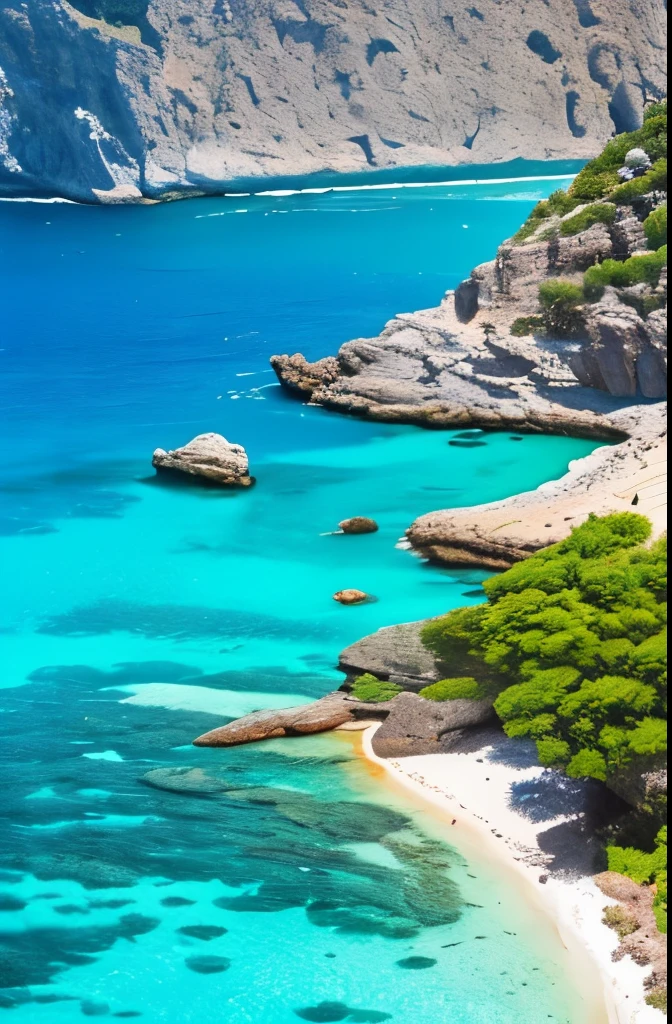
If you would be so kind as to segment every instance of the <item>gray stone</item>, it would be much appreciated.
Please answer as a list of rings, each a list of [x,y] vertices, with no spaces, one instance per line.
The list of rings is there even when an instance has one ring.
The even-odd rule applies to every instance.
[[[363,638],[342,651],[339,658],[339,667],[351,680],[362,673],[370,673],[380,679],[392,681],[407,687],[419,689],[441,678],[441,673],[433,655],[421,642],[420,632],[427,620],[423,620],[384,628]]]
[[[244,448],[240,445],[229,442],[221,435],[214,433],[208,433],[199,435],[182,448],[168,451],[159,448],[153,453],[152,464],[157,470],[191,476],[223,487],[248,487],[254,482],[249,473],[248,459]]]
[[[446,747],[445,738],[462,731],[486,723],[495,717],[492,700],[468,700],[464,699],[441,702],[431,701],[414,693],[403,692],[386,704],[390,711],[374,735],[372,745],[375,753],[382,757],[399,757],[441,752]]]
[[[459,283],[454,295],[455,311],[458,320],[463,323],[466,323],[473,319],[478,311],[479,305],[479,284],[477,278],[471,277]]]

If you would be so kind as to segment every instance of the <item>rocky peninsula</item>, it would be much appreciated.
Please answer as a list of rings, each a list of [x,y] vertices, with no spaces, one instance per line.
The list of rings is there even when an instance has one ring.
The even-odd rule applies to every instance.
[[[478,267],[435,308],[396,316],[377,338],[350,340],[335,355],[310,363],[300,354],[274,356],[270,361],[283,387],[301,400],[340,412],[386,422],[411,423],[431,429],[461,428],[573,434],[611,442],[571,468],[566,476],[533,492],[485,506],[431,513],[409,526],[408,541],[419,553],[438,562],[500,569],[563,537],[592,511],[602,514],[634,507],[651,518],[656,536],[666,528],[666,363],[667,249],[649,228],[659,219],[667,220],[666,163],[662,159],[654,172],[646,152],[637,178],[621,185],[615,168],[606,182],[597,182],[589,164],[570,189],[540,204],[517,235],[500,245],[495,259]],[[612,162],[617,164],[638,132],[613,142]],[[659,126],[641,131],[664,130],[666,112]]]

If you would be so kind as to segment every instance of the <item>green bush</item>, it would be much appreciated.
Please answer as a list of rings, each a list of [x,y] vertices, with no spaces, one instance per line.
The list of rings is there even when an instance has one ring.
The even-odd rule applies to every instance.
[[[643,225],[647,240],[650,249],[657,250],[667,244],[667,205],[666,203],[655,210],[651,212],[645,220]]]
[[[539,298],[542,308],[549,309],[557,304],[574,307],[584,302],[583,290],[581,286],[566,280],[557,278],[550,278],[539,285]]]
[[[542,321],[543,329],[549,334],[556,337],[570,337],[579,331],[583,324],[583,315],[577,308],[584,300],[583,287],[562,279],[552,278],[543,282],[539,287],[539,298],[542,309]]]
[[[606,196],[619,184],[620,180],[616,169],[595,174],[580,172],[571,188],[571,193],[577,199],[577,204],[599,200]]]
[[[539,316],[524,316],[516,319],[510,326],[510,332],[513,336],[520,337],[527,336],[538,333],[543,330],[543,319]]]
[[[655,102],[650,104],[645,108],[643,117],[645,123],[655,117],[667,115],[667,98],[659,102]]]
[[[403,690],[403,687],[393,683],[380,680],[370,673],[366,673],[356,678],[352,687],[352,692],[355,697],[360,700],[369,703],[381,703],[391,699]]]
[[[645,1002],[652,1007],[666,1014],[667,1014],[667,988],[659,987],[650,992],[645,998]]]
[[[607,846],[608,869],[626,875],[638,884],[655,884],[656,890],[653,905],[653,911],[659,931],[667,933],[667,828],[663,826],[657,834],[652,852],[647,852],[631,847]]]
[[[589,268],[584,275],[584,291],[587,298],[593,300],[598,299],[602,294],[606,286],[623,288],[642,282],[657,286],[662,269],[667,263],[667,246],[663,245],[657,252],[631,257],[624,261],[609,259]]]
[[[605,907],[602,920],[604,924],[613,929],[618,935],[621,940],[638,930],[640,926],[638,922],[632,914],[623,906],[618,904]]]
[[[651,183],[657,180],[655,175],[647,180],[647,175],[620,186],[617,171],[623,165],[627,152],[634,148],[643,148],[654,163],[665,157],[667,148],[667,104],[654,104],[641,128],[635,131],[622,134],[609,141],[600,155],[588,163],[576,177],[569,190],[569,195],[581,202],[591,201],[618,192],[623,197],[619,201],[628,202],[633,198],[654,188],[667,187]]]
[[[441,680],[420,690],[420,696],[433,701],[441,702],[459,699],[465,699],[480,700],[485,698],[486,694],[485,689],[473,677],[461,677]]]
[[[615,218],[617,207],[610,203],[599,203],[588,207],[563,222],[560,227],[560,234],[564,236],[573,236],[597,223],[612,224]]]
[[[645,547],[652,527],[645,517],[627,512],[599,518],[593,515],[564,541],[539,552],[483,584],[489,603],[457,610],[426,625],[421,639],[457,675],[473,677],[487,692],[497,693],[495,709],[510,736],[528,736],[536,741],[542,764],[563,766],[572,776],[604,778],[641,758],[645,763],[665,749],[666,701],[665,642],[666,542],[665,538]]]

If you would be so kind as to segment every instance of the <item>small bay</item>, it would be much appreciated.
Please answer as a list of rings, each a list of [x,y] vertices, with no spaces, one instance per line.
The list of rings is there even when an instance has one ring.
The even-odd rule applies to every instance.
[[[58,1024],[92,1016],[162,1022],[392,1021],[396,1024],[584,1024],[597,1018],[584,990],[567,984],[568,956],[550,925],[489,862],[457,849],[423,813],[371,777],[350,736],[332,735],[221,751],[191,748],[191,739],[229,717],[314,699],[340,683],[337,658],[341,648],[383,625],[417,619],[477,600],[482,571],[429,568],[398,544],[414,517],[435,508],[475,504],[538,486],[593,449],[595,443],[571,438],[483,433],[475,447],[450,446],[457,433],[357,421],[303,405],[282,393],[267,362],[272,353],[330,354],[349,337],[375,335],[396,312],[431,306],[495,248],[559,182],[535,181],[194,200],[146,208],[0,202],[3,327],[0,404],[5,446],[0,483],[0,615],[3,794],[0,848],[0,1003],[18,1024]],[[246,446],[257,486],[234,494],[161,485],[150,467],[154,447],[175,447],[210,429]],[[378,534],[353,537],[332,535],[340,518],[370,514],[381,524]],[[378,601],[344,609],[330,595],[346,586],[364,589]],[[553,174],[553,165],[529,165],[521,175]]]

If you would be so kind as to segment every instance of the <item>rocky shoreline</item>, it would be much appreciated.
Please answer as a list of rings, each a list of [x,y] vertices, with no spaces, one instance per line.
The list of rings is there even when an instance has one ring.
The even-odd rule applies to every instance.
[[[585,272],[606,259],[639,256],[647,244],[642,224],[651,210],[662,208],[667,195],[655,192],[611,213],[613,224],[594,223],[573,235],[562,236],[564,218],[550,217],[522,245],[510,239],[499,248],[496,259],[479,267],[435,308],[395,316],[377,338],[350,340],[336,354],[311,363],[300,354],[272,356],[271,364],[283,388],[300,400],[342,413],[379,421],[413,424],[430,429],[460,428],[560,434],[603,440],[611,444],[572,466],[566,476],[533,492],[475,508],[441,511],[422,516],[407,531],[408,542],[423,556],[446,565],[478,565],[497,571],[564,537],[591,512],[604,514],[636,507],[653,521],[655,536],[665,530],[666,384],[666,267],[655,285],[641,284],[631,288],[606,287],[600,300],[582,306],[580,332],[542,331],[524,325],[538,321],[540,287],[551,281],[579,289]],[[577,207],[581,217],[601,216],[602,202]],[[646,302],[654,311],[639,315]]]

